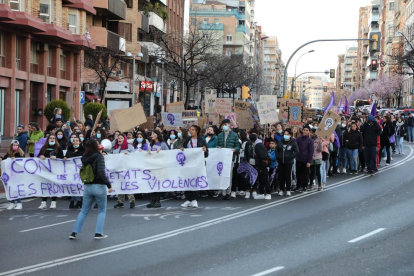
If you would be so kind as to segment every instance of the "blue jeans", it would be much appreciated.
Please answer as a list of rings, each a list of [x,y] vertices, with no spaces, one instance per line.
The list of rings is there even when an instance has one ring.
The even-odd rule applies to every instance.
[[[107,188],[105,185],[95,184],[90,185],[84,185],[83,205],[80,213],[77,218],[73,231],[73,232],[77,233],[81,233],[86,218],[90,210],[95,199],[98,205],[98,215],[96,228],[95,233],[102,234],[106,215],[107,199]]]
[[[329,161],[326,161],[322,160],[322,163],[320,171],[321,173],[321,183],[326,184],[327,172],[327,162]]]
[[[414,128],[410,126],[408,126],[408,142],[410,142],[414,141]]]
[[[17,204],[15,203],[21,203],[21,199],[19,198],[20,199],[12,200],[11,199],[11,203]]]
[[[397,147],[398,153],[402,154],[403,152],[404,141],[404,137],[400,137],[398,136],[396,137]]]
[[[376,171],[377,169],[376,165],[377,151],[377,147],[375,146],[366,146],[364,149],[365,156],[365,160],[368,171]]]
[[[339,150],[338,165],[340,169],[340,172],[342,172],[342,170],[347,168],[348,161],[347,158],[347,148],[345,147],[341,147]]]
[[[350,160],[351,170],[356,171],[358,166],[358,149],[348,149],[348,156]]]

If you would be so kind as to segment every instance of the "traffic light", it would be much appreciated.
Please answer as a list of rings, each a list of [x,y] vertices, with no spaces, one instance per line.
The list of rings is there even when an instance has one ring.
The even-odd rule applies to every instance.
[[[249,91],[250,91],[249,87],[245,86],[242,86],[242,99],[248,99],[249,97]]]
[[[324,86],[323,88],[324,92],[327,92],[327,86]]]
[[[340,83],[340,89],[343,89],[344,88],[344,84],[342,83]]]
[[[377,70],[378,62],[376,59],[372,59],[374,60],[371,60],[371,71],[376,71]]]
[[[335,78],[335,69],[330,69],[330,78]]]
[[[380,46],[381,34],[380,32],[376,32],[374,33],[370,33],[369,52],[372,54],[378,52],[380,52]]]

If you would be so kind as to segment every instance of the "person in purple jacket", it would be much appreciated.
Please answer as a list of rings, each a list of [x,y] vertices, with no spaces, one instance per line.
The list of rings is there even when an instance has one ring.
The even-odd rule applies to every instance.
[[[296,166],[297,182],[297,186],[296,191],[301,192],[305,192],[309,181],[309,170],[311,163],[313,159],[314,148],[314,144],[313,140],[309,137],[310,131],[310,126],[305,125],[302,130],[302,135],[295,140],[299,148],[299,152],[296,158]]]

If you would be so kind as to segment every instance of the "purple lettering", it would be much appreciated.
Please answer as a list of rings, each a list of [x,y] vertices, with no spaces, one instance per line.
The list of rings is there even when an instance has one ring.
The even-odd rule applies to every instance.
[[[145,170],[144,169],[143,174],[147,176],[149,178],[141,178],[144,180],[150,180],[151,178],[151,174],[150,176],[151,171],[149,170]]]
[[[131,181],[131,186],[134,188],[131,190],[139,190],[139,187],[136,181],[132,182]]]
[[[167,179],[168,180],[166,180],[162,183],[162,187],[165,189],[169,188],[171,185],[171,181]],[[167,186],[165,185],[167,182],[168,185]]]
[[[199,182],[198,186],[202,189],[209,187],[207,186],[209,185],[205,176],[202,176],[197,178]],[[204,183],[204,185],[200,185],[202,184]]]
[[[74,162],[76,170],[77,173],[78,171],[82,165],[83,164],[76,162],[81,159],[79,158],[75,158],[71,160]]]
[[[174,188],[175,189],[179,187],[175,186],[174,187],[175,181],[176,180],[172,180],[172,183],[171,188]]]
[[[52,187],[52,185],[50,183],[47,183],[48,191],[50,196],[53,192]]]
[[[107,178],[111,179],[115,179],[114,173],[112,172],[113,173],[109,173],[109,177]]]
[[[83,185],[81,184],[77,184],[78,193],[79,195],[83,193]]]
[[[41,183],[41,187],[42,195],[44,195],[44,194],[43,190],[47,190],[47,185],[49,183]],[[46,187],[44,187],[45,185]]]
[[[20,184],[16,186],[18,187],[17,188],[19,197],[24,197],[25,196],[24,191],[25,190],[20,189],[20,186],[23,186],[24,188],[24,184]],[[22,195],[21,193],[22,191]]]
[[[72,194],[76,194],[77,193],[76,188],[76,184],[70,184],[70,189]]]
[[[139,169],[137,170],[132,170],[134,173],[134,177],[136,180],[137,176],[137,172],[142,171]]]
[[[15,199],[19,197],[17,196],[12,196],[11,190],[11,186],[9,184],[8,188],[9,196],[10,199]]]
[[[29,196],[33,195],[37,193],[37,190],[31,187],[35,184],[33,183],[32,183],[28,185],[28,188],[34,192],[31,193],[27,195]]]
[[[81,181],[79,173],[75,173],[73,176],[75,183],[77,181]]]
[[[36,173],[36,172],[38,169],[38,163],[33,159],[26,159],[24,166],[24,168],[27,173],[32,174]],[[28,171],[27,165],[29,162],[33,162],[34,163],[36,167],[34,171],[32,172]]]
[[[64,169],[63,173],[66,173],[66,160],[62,159],[54,159],[57,161],[63,162],[63,169]]]
[[[44,161],[40,159],[39,160],[39,172],[42,172],[42,166],[48,171],[51,173],[52,171],[50,159],[47,159]],[[46,165],[44,162],[47,162],[48,164],[48,168]]]
[[[130,171],[127,171],[124,176],[123,178],[124,180],[127,179],[129,180],[130,178]]]
[[[11,168],[13,172],[18,173],[24,173],[24,170],[20,171],[15,170],[14,168],[14,164],[19,161],[23,161],[23,159],[19,158],[18,159],[14,159],[11,164]]]

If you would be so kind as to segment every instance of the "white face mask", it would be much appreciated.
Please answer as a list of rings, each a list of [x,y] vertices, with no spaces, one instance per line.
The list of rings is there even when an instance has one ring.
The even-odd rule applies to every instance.
[[[345,129],[346,125],[347,124],[342,124],[342,128],[343,126]]]

